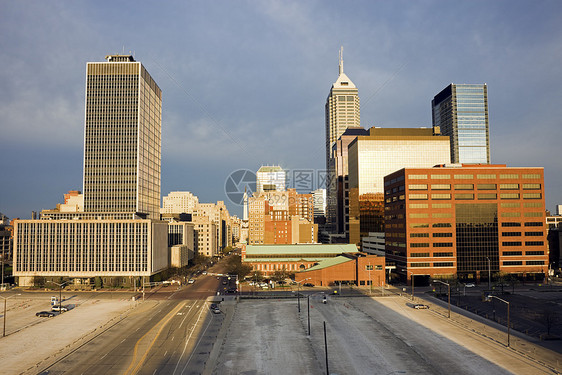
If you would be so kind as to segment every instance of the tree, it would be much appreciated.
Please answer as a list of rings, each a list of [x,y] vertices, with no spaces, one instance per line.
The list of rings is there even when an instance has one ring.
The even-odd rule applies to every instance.
[[[287,274],[285,270],[278,270],[274,272],[271,278],[272,278],[272,280],[277,282],[285,280],[287,278]]]
[[[227,258],[226,265],[226,269],[229,274],[237,274],[239,279],[242,279],[252,271],[251,265],[242,264],[240,255],[232,255]]]
[[[34,286],[38,287],[39,288],[44,288],[46,283],[46,281],[45,277],[41,276],[35,276],[34,279]]]
[[[235,248],[231,246],[228,246],[224,248],[222,252],[223,252],[224,255],[229,255],[233,250],[234,252]]]
[[[254,270],[256,271],[251,272],[251,279],[254,281],[259,282],[263,281],[264,277],[262,271],[258,270]]]
[[[94,284],[96,289],[99,289],[103,287],[103,282],[101,278],[102,277],[96,276],[94,280]]]

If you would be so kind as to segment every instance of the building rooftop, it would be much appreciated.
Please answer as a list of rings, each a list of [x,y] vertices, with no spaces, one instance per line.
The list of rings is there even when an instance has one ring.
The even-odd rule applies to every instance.
[[[291,244],[287,245],[250,245],[246,246],[246,257],[251,259],[252,255],[270,254],[281,255],[281,254],[289,256],[292,255],[302,255],[304,254],[313,256],[317,254],[330,254],[353,253],[358,252],[356,245],[352,244]]]
[[[305,272],[308,271],[313,271],[322,269],[337,265],[348,262],[353,261],[353,259],[343,256],[337,256],[337,257],[324,260],[323,260],[316,265],[303,271]]]

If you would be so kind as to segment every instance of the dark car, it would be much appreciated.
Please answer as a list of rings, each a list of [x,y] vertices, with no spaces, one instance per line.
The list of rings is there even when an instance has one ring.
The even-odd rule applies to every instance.
[[[54,317],[55,315],[55,313],[47,311],[40,311],[42,312],[37,312],[36,315],[38,317]]]
[[[235,288],[231,288],[225,291],[227,292],[225,293],[229,294],[233,294],[237,293],[237,290]]]
[[[306,287],[314,287],[314,284],[310,283],[304,283],[303,286]]]
[[[213,310],[218,308],[218,305],[214,303],[213,302],[210,306],[210,309]]]

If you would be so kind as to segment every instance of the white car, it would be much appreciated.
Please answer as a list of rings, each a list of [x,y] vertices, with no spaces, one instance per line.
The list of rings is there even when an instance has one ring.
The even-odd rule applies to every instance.
[[[53,305],[51,308],[51,311],[55,311],[64,312],[68,311],[68,308],[64,306],[57,305]]]
[[[468,283],[464,285],[469,288],[474,287],[475,287],[475,284],[473,283]]]
[[[188,284],[192,284],[196,281],[193,279],[189,279],[188,282]]]

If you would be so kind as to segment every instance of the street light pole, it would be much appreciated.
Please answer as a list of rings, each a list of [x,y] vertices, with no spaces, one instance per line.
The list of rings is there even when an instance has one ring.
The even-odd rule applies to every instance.
[[[59,286],[59,312],[61,315],[63,311],[62,308],[62,288],[64,285],[68,283],[69,282],[58,283],[51,281],[47,281],[49,282]]]
[[[488,295],[487,297],[487,301],[489,301],[494,298],[499,300],[507,304],[507,347],[510,347],[510,302],[493,295]]]
[[[4,305],[3,324],[3,337],[5,337],[6,327],[6,322],[7,304],[8,299],[22,294],[16,294],[8,297],[6,297],[0,296],[0,297],[4,299]]]
[[[443,284],[448,286],[448,318],[450,319],[451,314],[450,297],[451,297],[450,284],[439,280],[433,280],[433,282],[435,282]]]
[[[296,282],[298,286],[297,292],[298,306],[298,310],[299,314],[301,312],[300,297],[300,283],[301,283],[311,278],[309,277],[310,278],[306,278],[300,281],[296,281]]]

